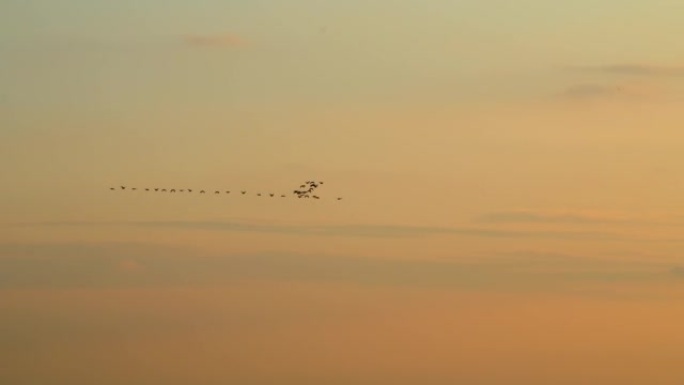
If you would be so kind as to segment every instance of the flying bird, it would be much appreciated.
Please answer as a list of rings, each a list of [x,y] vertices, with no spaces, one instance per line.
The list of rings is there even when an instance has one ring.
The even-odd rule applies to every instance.
[[[206,192],[203,190],[201,190],[200,193],[203,194]]]
[[[121,186],[121,188],[123,191],[126,187],[125,186]]]
[[[241,191],[242,196],[243,195],[246,194],[247,191]]]

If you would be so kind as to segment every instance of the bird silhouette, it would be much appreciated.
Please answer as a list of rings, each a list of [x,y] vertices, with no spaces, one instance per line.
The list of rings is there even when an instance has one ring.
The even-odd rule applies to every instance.
[[[170,191],[171,193],[175,193],[177,191],[175,189],[171,189]]]
[[[191,189],[186,190],[190,193],[194,190]]]
[[[145,191],[150,191],[150,189],[149,188],[145,188]]]
[[[242,196],[243,195],[246,194],[247,191],[241,191]]]
[[[337,198],[338,201],[343,199],[340,197]]]
[[[115,188],[114,187],[110,187],[110,190],[115,190]]]
[[[160,191],[165,192],[167,191],[167,189],[163,189]]]
[[[269,197],[274,197],[274,194],[272,193],[268,194],[271,196]]]
[[[283,194],[282,193],[281,197],[284,198],[287,196]]]
[[[125,186],[121,186],[121,188],[123,191],[126,187]]]
[[[154,191],[159,191],[159,188],[154,188]]]
[[[200,193],[203,194],[206,192],[203,190],[201,190]]]
[[[230,194],[230,191],[225,191],[226,194]]]
[[[184,192],[184,189],[180,189],[179,192]]]
[[[261,193],[257,193],[257,196],[261,196],[262,194]]]
[[[221,193],[217,190],[216,192],[215,190],[215,194],[219,194]]]

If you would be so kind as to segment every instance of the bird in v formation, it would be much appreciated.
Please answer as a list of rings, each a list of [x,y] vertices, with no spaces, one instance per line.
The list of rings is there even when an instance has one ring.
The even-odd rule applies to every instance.
[[[300,190],[294,190],[293,193],[297,198],[312,199],[321,199],[319,195],[313,194],[315,190],[325,183],[321,181],[307,181],[299,186]],[[145,188],[144,191],[149,192],[153,190],[155,192],[163,192],[176,193],[177,191],[181,193],[187,191],[187,193],[192,193],[194,189],[168,189],[155,187],[157,188]],[[221,194],[221,190],[215,190],[213,194],[217,195]],[[244,190],[240,190],[241,195],[246,195],[248,191]],[[277,195],[274,193],[268,193],[268,196],[272,198]],[[126,190],[128,186],[119,186],[121,190]],[[137,187],[130,187],[130,191],[137,191]],[[203,189],[198,192],[201,194],[206,194],[206,190]],[[280,194],[281,199],[287,197],[286,194]],[[225,190],[224,194],[230,194],[231,190]],[[256,196],[261,197],[263,193],[256,193]],[[116,187],[110,187],[110,190],[115,191]],[[342,200],[342,197],[337,197],[336,200]]]

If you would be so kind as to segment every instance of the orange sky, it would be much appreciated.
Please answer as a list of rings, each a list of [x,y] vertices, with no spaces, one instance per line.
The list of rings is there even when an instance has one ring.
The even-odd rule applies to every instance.
[[[142,0],[136,2],[23,0],[0,3],[0,315],[0,383],[17,384],[351,384],[681,384],[684,265],[684,179],[682,172],[684,65],[678,45],[684,33],[681,13],[665,0],[627,4],[613,0],[580,0],[562,5],[539,0],[438,2],[274,1]],[[293,198],[291,191],[308,179],[323,180],[318,200]],[[194,194],[145,192],[144,188],[196,189]]]

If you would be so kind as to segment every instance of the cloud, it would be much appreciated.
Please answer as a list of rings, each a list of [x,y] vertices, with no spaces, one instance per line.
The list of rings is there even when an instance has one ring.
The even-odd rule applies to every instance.
[[[649,84],[641,82],[629,82],[627,83],[614,84],[594,83],[580,83],[569,86],[555,95],[558,98],[570,100],[647,100],[662,96],[667,93],[664,88],[653,84]]]
[[[121,221],[117,222],[41,222],[13,224],[9,227],[26,226],[116,226],[166,228],[173,228],[195,230],[270,233],[297,235],[352,237],[394,238],[418,237],[443,235],[491,238],[530,238],[576,240],[636,241],[633,237],[623,237],[618,234],[596,231],[555,231],[533,230],[498,229],[475,227],[449,227],[427,226],[387,225],[313,225],[285,224],[263,224],[232,221]]]
[[[675,266],[670,269],[670,274],[675,277],[680,279],[684,279],[684,266]]]
[[[136,260],[132,259],[123,259],[118,262],[116,266],[118,270],[128,273],[139,273],[144,271],[144,266]]]
[[[476,222],[487,223],[513,223],[574,224],[582,225],[603,224],[646,225],[679,226],[684,225],[679,217],[647,216],[640,216],[628,215],[623,213],[583,210],[549,210],[545,211],[541,210],[522,209],[488,213],[474,219]]]
[[[647,77],[675,77],[684,76],[684,66],[664,66],[635,64],[611,64],[613,65],[590,66],[572,66],[568,67],[570,70],[583,72],[596,73],[600,73],[616,75],[636,76]]]
[[[571,86],[562,91],[559,96],[567,98],[578,99],[582,99],[622,95],[626,94],[624,88],[617,85],[609,85],[590,83],[586,83],[584,84],[579,84]]]
[[[238,47],[246,45],[247,43],[243,38],[230,34],[226,34],[224,35],[189,35],[183,36],[183,41],[188,45],[196,47]]]
[[[663,280],[664,264],[653,261],[612,261],[541,252],[518,252],[505,255],[486,255],[481,258],[463,258],[456,255],[451,260],[395,259],[325,254],[266,253],[228,254],[211,252],[189,248],[171,255],[168,247],[161,245],[141,244],[127,246],[128,252],[112,251],[112,244],[44,243],[0,244],[0,290],[13,289],[171,287],[187,286],[198,287],[232,284],[247,281],[274,281],[340,283],[391,286],[449,287],[521,289],[538,288],[562,288],[566,284],[577,282],[602,282]],[[144,274],[131,274],[138,271],[144,265]]]

